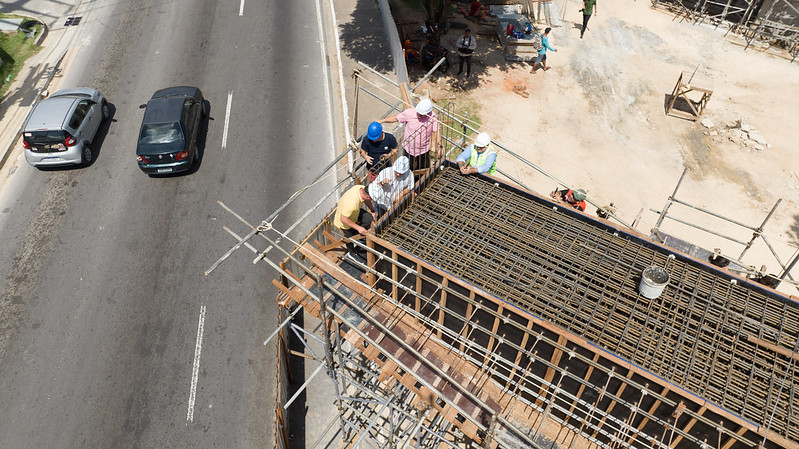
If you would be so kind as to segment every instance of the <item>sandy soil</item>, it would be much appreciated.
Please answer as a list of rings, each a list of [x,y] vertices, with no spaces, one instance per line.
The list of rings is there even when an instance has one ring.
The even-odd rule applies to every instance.
[[[745,41],[724,29],[682,22],[666,11],[652,9],[649,2],[613,1],[600,1],[598,15],[592,18],[584,39],[579,38],[580,2],[568,0],[566,21],[552,31],[550,41],[559,52],[547,54],[550,70],[529,74],[530,64],[504,62],[497,39],[489,34],[479,35],[473,80],[466,82],[447,76],[421,87],[436,100],[458,95],[460,100],[478,103],[483,131],[490,133],[495,140],[573,187],[587,189],[590,200],[603,205],[614,201],[620,218],[630,224],[640,214],[637,230],[648,235],[659,215],[649,209],[661,210],[677,184],[684,167],[689,169],[676,198],[757,228],[777,201],[783,200],[763,232],[784,263],[791,259],[799,238],[799,169],[794,162],[799,152],[793,132],[799,117],[799,64],[760,49],[744,49]],[[700,123],[665,115],[665,104],[682,70],[712,79],[715,89]],[[723,253],[738,258],[744,246],[667,219],[660,229],[707,249],[721,248]],[[674,205],[668,214],[748,242],[753,232],[683,206]],[[499,166],[542,195],[552,190],[557,183],[501,152]],[[742,260],[753,266],[767,265],[772,274],[780,271],[778,264],[761,238]],[[460,31],[455,29],[444,38],[452,49]],[[779,289],[796,295],[796,289],[785,284]],[[516,92],[528,92],[527,99]]]

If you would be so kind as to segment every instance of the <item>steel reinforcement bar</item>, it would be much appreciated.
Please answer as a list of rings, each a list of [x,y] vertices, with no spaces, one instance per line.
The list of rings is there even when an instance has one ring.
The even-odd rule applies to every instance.
[[[794,361],[799,330],[799,309],[797,302],[711,266],[682,255],[577,212],[483,176],[462,176],[455,169],[447,166],[415,197],[414,203],[384,223],[379,236],[406,251],[498,297],[626,359],[750,421],[792,441],[799,441],[799,419],[794,406],[797,368]],[[667,268],[672,278],[660,298],[648,299],[639,294],[638,285],[643,269],[653,265]]]

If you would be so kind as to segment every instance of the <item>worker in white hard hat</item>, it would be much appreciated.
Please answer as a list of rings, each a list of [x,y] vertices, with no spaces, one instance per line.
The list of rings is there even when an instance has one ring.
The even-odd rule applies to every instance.
[[[496,172],[497,153],[491,146],[491,141],[490,136],[486,133],[479,133],[476,138],[473,144],[468,147],[457,157],[456,161],[462,174],[486,173],[492,175]]]
[[[414,184],[414,177],[412,172],[409,168],[409,159],[405,156],[401,156],[394,162],[393,166],[384,169],[379,173],[377,177],[368,187],[368,192],[375,204],[378,217],[383,215],[395,205],[399,203],[413,188]]]
[[[380,123],[389,123],[398,122],[406,124],[401,145],[409,158],[410,170],[416,170],[430,167],[430,153],[431,147],[435,147],[437,159],[441,159],[444,151],[441,142],[440,125],[433,104],[429,99],[422,99],[415,107],[406,109],[399,114],[379,120]]]

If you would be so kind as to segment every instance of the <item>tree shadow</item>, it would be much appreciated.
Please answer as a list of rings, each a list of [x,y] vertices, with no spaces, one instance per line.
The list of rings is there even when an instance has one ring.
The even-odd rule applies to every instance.
[[[340,39],[342,50],[349,58],[362,62],[382,73],[393,71],[394,66],[390,56],[390,50],[382,21],[375,12],[376,6],[374,0],[358,0],[357,4],[353,11],[349,22],[340,25]]]
[[[793,244],[799,246],[799,214],[793,215],[793,221],[790,226],[787,232],[787,235],[791,240]]]

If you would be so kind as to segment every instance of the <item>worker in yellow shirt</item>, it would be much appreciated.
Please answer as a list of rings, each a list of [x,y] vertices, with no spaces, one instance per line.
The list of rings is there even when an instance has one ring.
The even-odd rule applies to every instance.
[[[365,235],[372,223],[377,218],[375,207],[369,194],[363,185],[355,185],[349,189],[344,193],[339,201],[334,217],[333,224],[341,230],[346,237],[352,237],[358,234]],[[352,242],[347,242],[346,246],[349,252],[344,256],[361,263],[365,260],[365,250],[357,247]],[[366,205],[368,211],[363,209],[362,205]],[[359,256],[364,260],[357,260]]]

